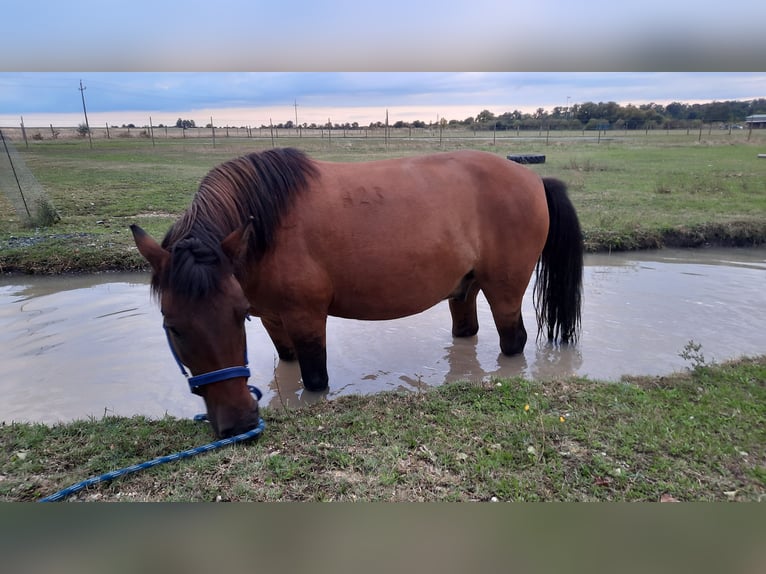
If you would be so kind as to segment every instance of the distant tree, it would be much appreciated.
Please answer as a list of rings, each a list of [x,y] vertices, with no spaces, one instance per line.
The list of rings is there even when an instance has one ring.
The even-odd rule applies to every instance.
[[[598,112],[598,107],[595,103],[591,102],[586,102],[579,105],[576,111],[575,116],[582,124],[587,124],[591,118],[595,118],[598,117],[597,110]]]
[[[495,115],[490,111],[485,109],[480,112],[476,117],[476,122],[480,124],[485,124],[483,125],[489,124],[495,121]]]
[[[180,128],[187,129],[196,127],[194,120],[191,120],[178,118],[177,123],[176,121],[175,127]]]
[[[673,102],[665,107],[666,114],[671,117],[670,118],[675,120],[686,119],[686,117],[688,106],[685,104],[678,102]]]
[[[78,135],[82,137],[88,135],[89,131],[90,131],[86,123],[80,123],[78,126],[77,131]]]
[[[706,105],[703,115],[704,122],[714,122],[718,121],[727,122],[732,118],[731,102],[725,102],[715,101]]]

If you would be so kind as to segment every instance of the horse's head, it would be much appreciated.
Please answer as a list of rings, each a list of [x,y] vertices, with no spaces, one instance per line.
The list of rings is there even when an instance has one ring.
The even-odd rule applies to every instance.
[[[171,350],[182,369],[186,366],[193,375],[189,378],[190,390],[204,399],[208,418],[217,436],[228,437],[252,430],[260,423],[258,403],[249,390],[246,383],[249,372],[246,366],[246,334],[244,325],[247,318],[250,305],[233,271],[242,241],[243,230],[235,231],[222,241],[213,242],[190,236],[183,238],[167,248],[163,247],[139,227],[134,224],[131,229],[138,250],[149,263],[153,271],[152,288],[158,298]]]

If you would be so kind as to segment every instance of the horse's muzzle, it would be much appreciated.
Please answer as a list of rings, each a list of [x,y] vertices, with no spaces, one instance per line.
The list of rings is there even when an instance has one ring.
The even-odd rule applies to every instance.
[[[208,417],[214,432],[218,438],[228,438],[251,431],[260,424],[260,418],[259,409],[257,401],[253,401],[253,407],[247,410],[222,407],[213,409],[208,411]]]

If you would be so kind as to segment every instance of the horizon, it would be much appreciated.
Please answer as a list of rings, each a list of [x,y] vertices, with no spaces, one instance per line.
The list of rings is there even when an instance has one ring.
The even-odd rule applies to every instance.
[[[614,102],[621,106],[679,102],[691,105],[723,101],[748,101],[766,96],[766,73],[743,72],[525,73],[393,73],[287,73],[0,73],[0,127],[18,127],[22,119],[29,127],[69,127],[84,123],[83,96],[91,125],[150,125],[175,125],[177,119],[193,120],[200,127],[212,122],[217,126],[257,126],[293,122],[299,125],[350,124],[365,126],[389,117],[389,123],[421,121],[432,123],[442,119],[461,121],[487,110],[498,116],[515,110],[530,114],[541,108],[547,112],[589,102]],[[78,90],[82,80],[84,91]]]

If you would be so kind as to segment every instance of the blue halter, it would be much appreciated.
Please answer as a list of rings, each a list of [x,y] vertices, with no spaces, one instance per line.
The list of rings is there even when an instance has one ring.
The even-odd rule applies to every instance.
[[[192,393],[198,394],[197,389],[202,386],[213,383],[233,378],[242,377],[249,378],[251,374],[248,364],[247,349],[247,345],[245,345],[244,356],[244,366],[237,366],[224,368],[194,376],[190,376],[179,357],[172,342],[168,328],[164,327],[169,348],[183,375],[186,377]],[[256,394],[260,395],[260,391]]]

